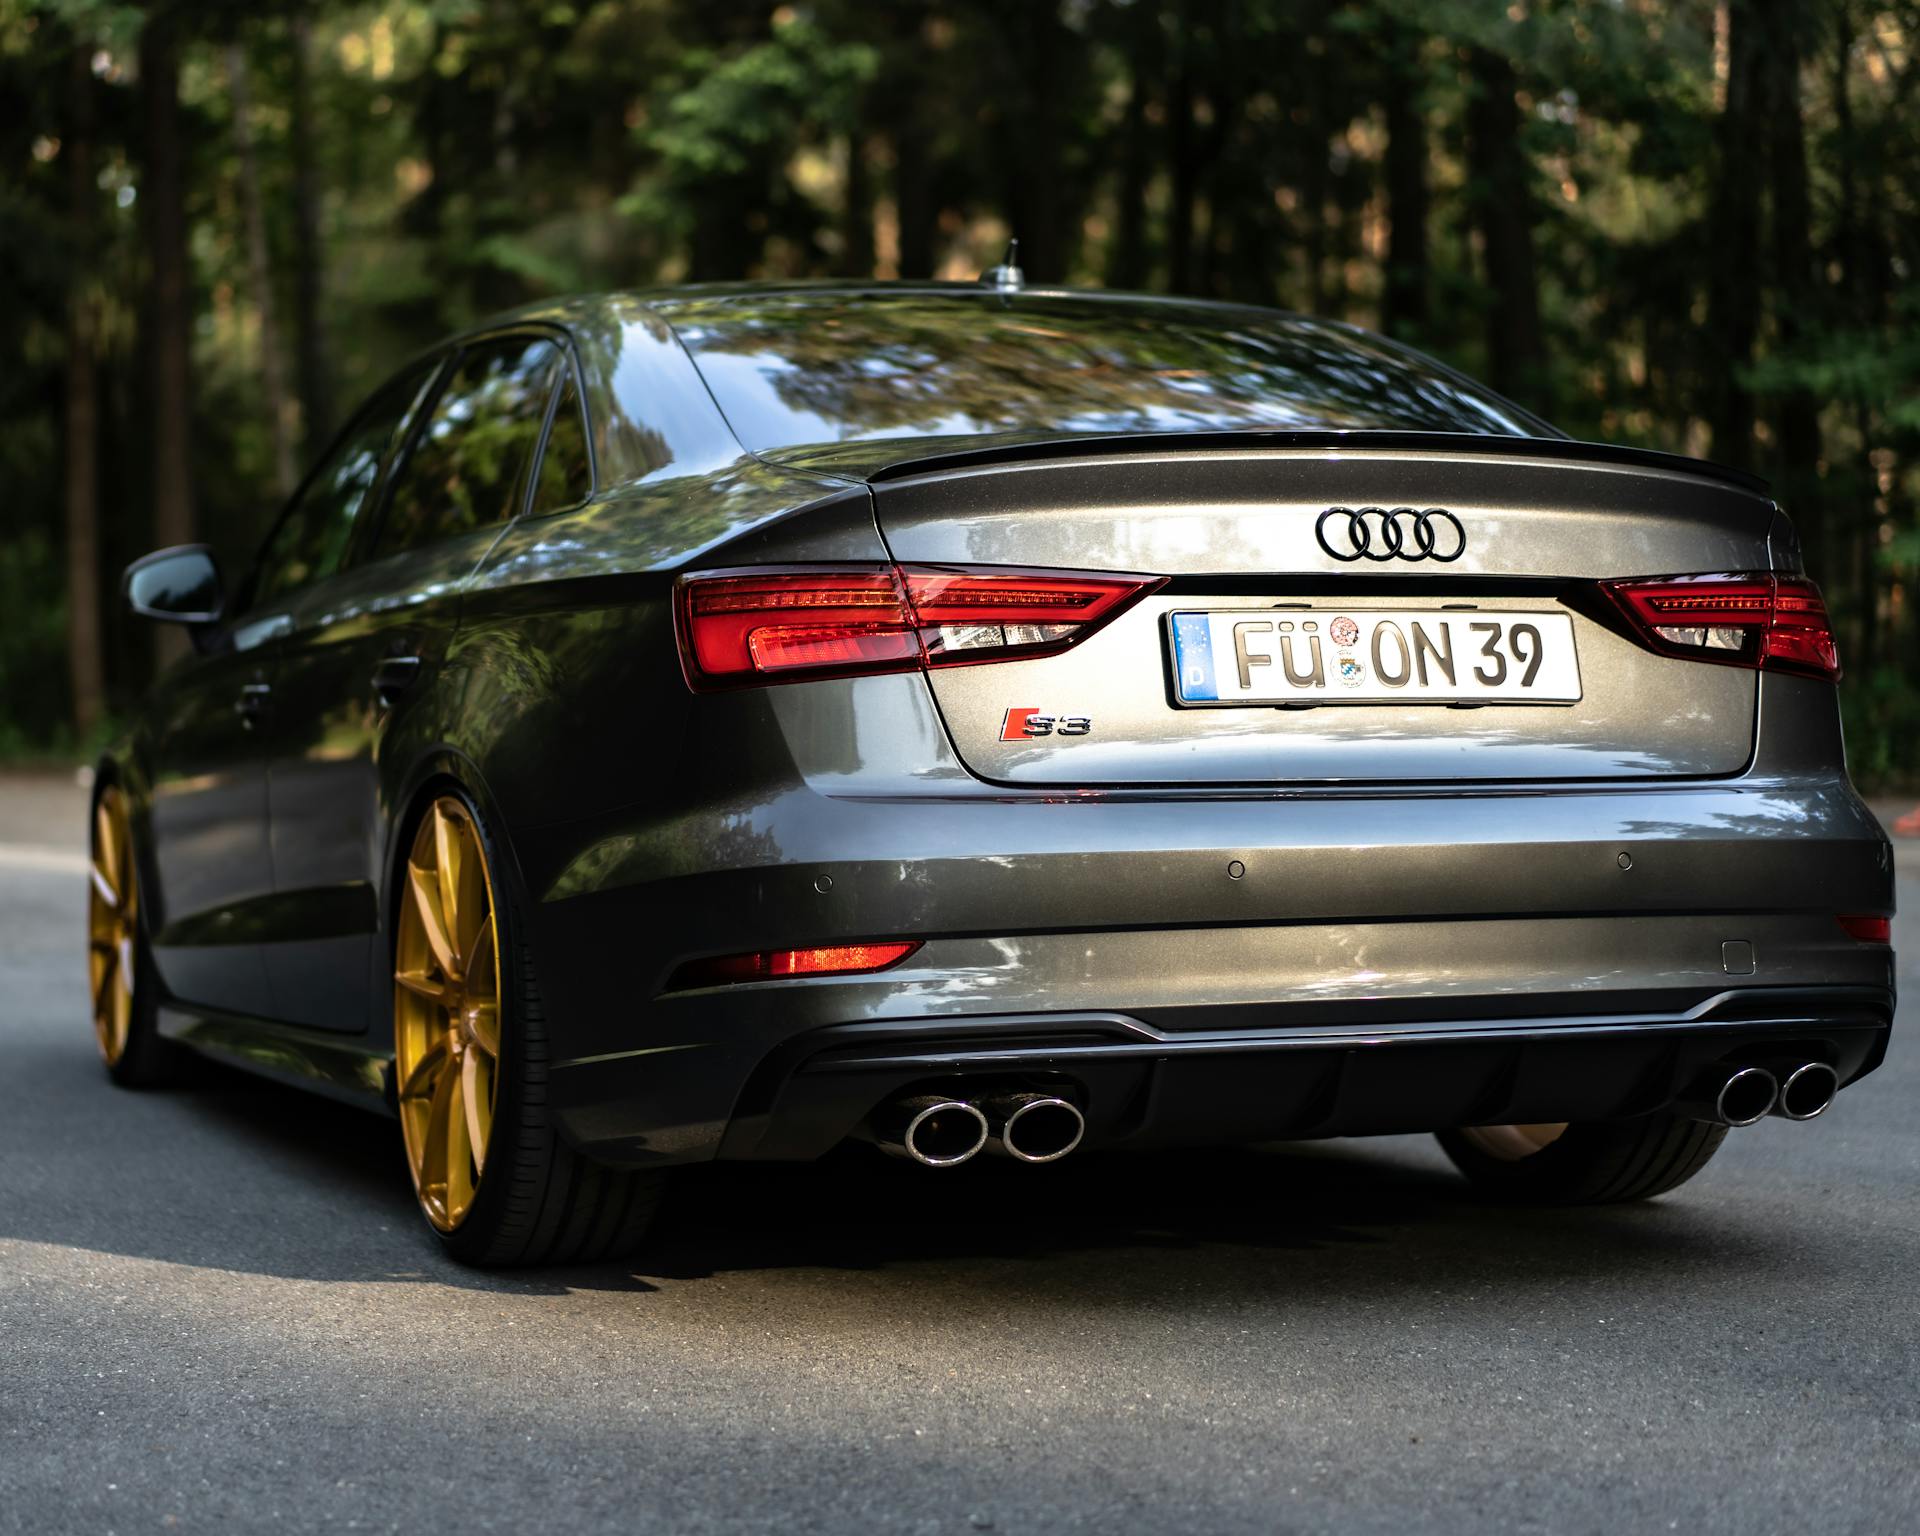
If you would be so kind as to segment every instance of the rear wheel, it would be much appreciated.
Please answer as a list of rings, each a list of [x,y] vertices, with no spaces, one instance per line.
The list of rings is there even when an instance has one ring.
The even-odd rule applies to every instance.
[[[88,912],[88,972],[92,1017],[97,1043],[111,1079],[123,1087],[151,1086],[167,1079],[174,1051],[157,1033],[157,987],[144,938],[144,924],[128,799],[118,785],[107,784],[96,799],[91,830]]]
[[[1725,1139],[1727,1129],[1663,1112],[1624,1121],[1471,1127],[1438,1133],[1438,1140],[1450,1158],[1476,1187],[1503,1200],[1542,1205],[1605,1204],[1645,1199],[1673,1189],[1701,1171]]]
[[[530,956],[518,939],[517,909],[478,811],[463,795],[447,791],[432,801],[418,821],[400,886],[394,961],[395,1083],[404,1142],[420,1208],[453,1257],[481,1266],[595,1262],[628,1252],[641,1241],[660,1196],[664,1174],[615,1171],[590,1163],[560,1139],[547,1108],[548,1041]]]

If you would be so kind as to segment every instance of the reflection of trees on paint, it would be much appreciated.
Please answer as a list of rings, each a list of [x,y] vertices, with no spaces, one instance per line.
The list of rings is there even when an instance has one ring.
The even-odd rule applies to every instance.
[[[1015,431],[1100,432],[1272,428],[1390,429],[1516,433],[1541,430],[1515,406],[1384,342],[1323,321],[1219,306],[1145,306],[1135,302],[961,293],[872,297],[734,296],[668,305],[676,329],[694,352],[730,421],[754,450],[851,439]]]

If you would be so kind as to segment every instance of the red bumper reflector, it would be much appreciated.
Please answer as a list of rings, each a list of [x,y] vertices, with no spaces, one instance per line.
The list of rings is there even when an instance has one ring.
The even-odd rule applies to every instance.
[[[1604,587],[1649,649],[1686,658],[1757,669],[1786,670],[1837,681],[1841,671],[1828,612],[1817,586],[1808,580],[1759,573],[1748,575],[1700,575],[1605,583]]]
[[[1891,918],[1885,915],[1859,914],[1838,914],[1838,922],[1849,936],[1860,942],[1875,944],[1891,944]]]
[[[868,973],[883,970],[901,961],[921,947],[921,941],[894,941],[749,953],[687,962],[675,972],[666,990],[673,990],[792,977]]]
[[[984,567],[871,566],[787,567],[710,572],[682,577],[676,588],[676,619],[685,675],[696,690],[969,664],[1051,654],[1077,644],[1163,582],[1160,578]]]

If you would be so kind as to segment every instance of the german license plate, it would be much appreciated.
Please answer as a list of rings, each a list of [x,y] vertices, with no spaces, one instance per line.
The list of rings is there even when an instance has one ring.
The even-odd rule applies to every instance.
[[[1172,612],[1168,617],[1177,703],[1187,706],[1367,703],[1574,703],[1582,697],[1571,619],[1565,613],[1500,610],[1367,610],[1326,607]]]

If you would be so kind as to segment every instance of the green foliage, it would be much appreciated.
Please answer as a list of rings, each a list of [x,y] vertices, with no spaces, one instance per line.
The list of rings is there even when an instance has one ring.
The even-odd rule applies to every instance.
[[[1913,668],[1880,667],[1867,677],[1850,679],[1840,692],[1849,759],[1849,770],[1857,783],[1870,790],[1885,788],[1920,789],[1920,683]]]
[[[1869,783],[1915,774],[1906,691],[1920,645],[1920,5],[1902,0],[893,0],[315,0],[295,6],[137,5],[121,0],[0,0],[0,259],[0,545],[13,586],[1,649],[9,659],[0,730],[43,741],[62,728],[64,672],[44,651],[63,584],[64,349],[76,299],[86,300],[99,373],[100,595],[152,538],[154,431],[149,368],[152,154],[138,51],[157,20],[177,33],[193,343],[193,498],[199,529],[239,560],[272,513],[276,409],[313,459],[345,409],[419,347],[487,313],[561,291],[741,277],[972,276],[1018,235],[1030,279],[1196,292],[1381,325],[1476,375],[1499,365],[1502,320],[1537,312],[1537,356],[1508,372],[1509,387],[1577,435],[1718,455],[1775,478],[1840,619],[1854,765]],[[242,145],[249,144],[285,400],[270,400]],[[137,696],[152,663],[144,635],[108,625],[107,676],[116,700]],[[1532,291],[1497,290],[1489,274],[1489,218],[1528,250]],[[74,59],[85,60],[93,188],[73,203]],[[1477,143],[1476,108],[1511,92],[1511,145]],[[1424,192],[1423,214],[1395,206],[1394,134]],[[1735,121],[1734,55],[1752,61],[1759,108]],[[1425,235],[1407,270],[1387,262],[1396,221]],[[1725,249],[1726,204],[1741,197],[1748,243]],[[1805,192],[1796,200],[1785,126],[1805,145]],[[1744,393],[1754,428],[1728,435],[1725,404]],[[243,120],[232,88],[233,48],[251,86]],[[1746,336],[1725,315],[1743,290],[1754,302]]]
[[[858,42],[836,42],[810,21],[794,17],[774,20],[768,39],[729,56],[702,49],[689,51],[684,66],[689,85],[670,99],[661,125],[643,131],[642,140],[660,157],[671,182],[686,187],[752,174],[759,169],[769,151],[796,143],[800,130],[846,128],[860,87],[875,75],[878,60],[874,49]]]
[[[0,612],[9,617],[0,627],[0,721],[0,758],[21,756],[35,749],[57,748],[68,744],[63,735],[66,689],[66,606],[60,595],[65,585],[58,555],[46,535],[33,531],[0,542]]]

